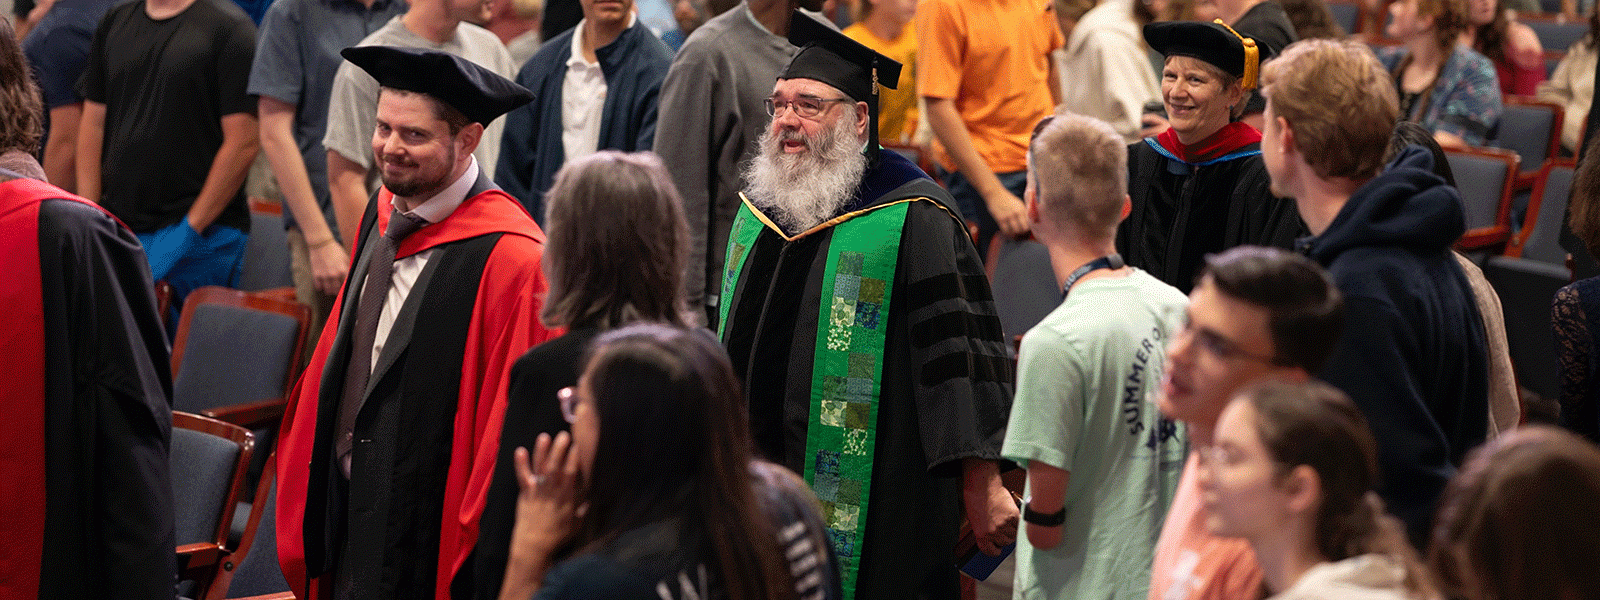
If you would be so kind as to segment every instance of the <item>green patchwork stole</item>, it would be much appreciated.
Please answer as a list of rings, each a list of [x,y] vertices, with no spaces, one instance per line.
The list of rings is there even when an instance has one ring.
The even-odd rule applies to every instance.
[[[821,501],[828,536],[838,559],[844,598],[854,598],[864,536],[875,445],[876,406],[880,391],[888,312],[903,226],[909,205],[919,198],[911,198],[844,215],[791,238],[743,202],[731,232],[724,279],[720,323],[727,323],[734,292],[746,263],[747,253],[764,227],[770,227],[788,241],[833,226],[822,284],[823,314],[818,316],[804,476]]]

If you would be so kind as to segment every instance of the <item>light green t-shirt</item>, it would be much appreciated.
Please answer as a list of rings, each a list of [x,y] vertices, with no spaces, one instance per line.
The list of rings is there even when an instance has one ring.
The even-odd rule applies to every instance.
[[[1055,600],[1145,599],[1156,541],[1178,483],[1186,453],[1186,438],[1180,425],[1162,418],[1155,403],[1167,343],[1181,325],[1187,299],[1180,291],[1135,268],[1128,276],[1091,279],[1076,286],[1065,301],[1025,335],[1020,352],[1017,387],[1002,455],[1025,466],[1038,461],[1070,472],[1065,501],[1067,515],[1061,542],[1051,550],[1034,549],[1023,532],[1016,550],[1015,598]]]

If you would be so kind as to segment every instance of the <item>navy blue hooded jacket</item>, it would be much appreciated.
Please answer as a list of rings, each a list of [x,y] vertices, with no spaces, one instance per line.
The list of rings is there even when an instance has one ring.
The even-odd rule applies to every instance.
[[[1386,171],[1356,191],[1323,233],[1300,241],[1307,255],[1329,270],[1345,301],[1345,325],[1338,345],[1320,377],[1347,393],[1364,413],[1377,440],[1382,481],[1379,491],[1390,511],[1405,521],[1414,542],[1425,542],[1439,495],[1466,452],[1484,440],[1487,424],[1487,354],[1485,336],[1470,286],[1449,248],[1465,229],[1463,210],[1457,191],[1431,172],[1432,157],[1415,146],[1404,151]]]
[[[521,69],[515,81],[535,94],[534,101],[508,113],[494,182],[524,204],[535,221],[544,226],[544,196],[552,184],[554,175],[564,163],[562,93],[569,58],[572,54],[572,39],[581,29],[573,28],[543,44]],[[643,23],[637,20],[612,42],[595,50],[607,87],[602,111],[598,150],[643,151],[653,148],[657,118],[657,105],[660,89],[674,55]]]

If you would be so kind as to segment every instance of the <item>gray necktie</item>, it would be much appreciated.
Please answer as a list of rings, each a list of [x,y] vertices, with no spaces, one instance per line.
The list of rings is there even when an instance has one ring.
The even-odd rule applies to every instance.
[[[396,210],[391,215],[386,233],[373,242],[367,277],[356,310],[356,319],[352,336],[351,358],[348,364],[343,394],[340,400],[336,442],[336,457],[348,477],[349,457],[353,447],[353,431],[356,419],[363,404],[364,396],[371,373],[371,360],[378,322],[391,285],[391,280],[397,249],[400,241],[429,223]]]

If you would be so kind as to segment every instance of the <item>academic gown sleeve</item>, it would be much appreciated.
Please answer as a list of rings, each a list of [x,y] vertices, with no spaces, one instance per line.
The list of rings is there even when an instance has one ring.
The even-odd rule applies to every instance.
[[[39,211],[40,260],[47,362],[46,465],[47,513],[39,598],[171,598],[176,577],[169,454],[171,434],[171,381],[167,342],[157,313],[147,261],[136,237],[112,217],[95,207],[74,200],[44,200]]]
[[[1240,173],[1235,193],[1236,201],[1249,203],[1244,207],[1246,221],[1240,224],[1241,238],[1228,241],[1228,247],[1246,244],[1268,246],[1284,249],[1292,249],[1297,238],[1310,234],[1299,215],[1294,199],[1278,197],[1270,191],[1270,178],[1261,159],[1251,159]]]
[[[479,535],[470,563],[474,583],[471,597],[483,600],[498,599],[509,554],[510,537],[515,523],[516,500],[520,490],[513,471],[514,450],[518,447],[533,448],[540,433],[552,434],[569,429],[556,398],[558,390],[577,383],[581,356],[589,341],[599,333],[599,329],[579,329],[530,349],[512,367],[498,457],[479,526]],[[466,593],[458,588],[458,598]]]
[[[929,202],[914,202],[908,212],[900,253],[899,277],[904,284],[900,297],[892,299],[907,316],[909,343],[905,357],[911,391],[915,399],[921,437],[928,468],[941,475],[958,475],[961,458],[1001,459],[1000,452],[1009,411],[1015,372],[983,267],[970,239],[949,213]]]

